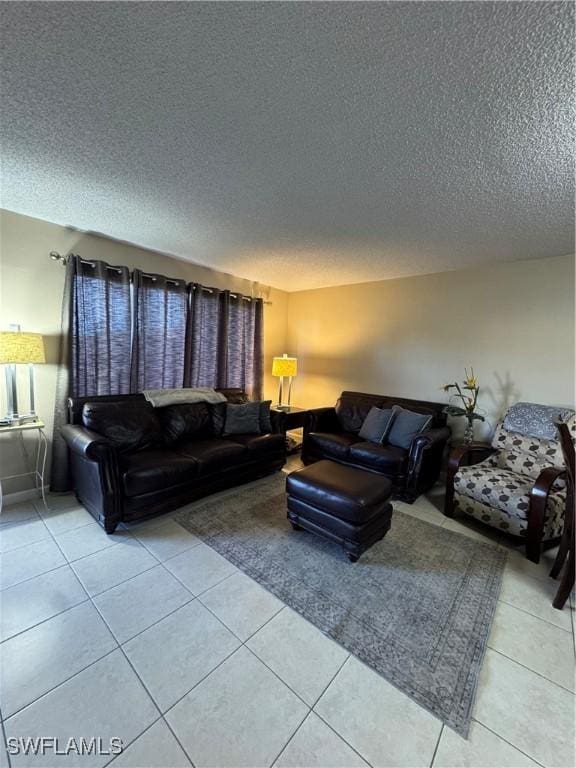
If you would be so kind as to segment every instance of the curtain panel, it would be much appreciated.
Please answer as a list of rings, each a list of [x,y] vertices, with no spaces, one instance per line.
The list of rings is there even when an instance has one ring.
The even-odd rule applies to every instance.
[[[58,429],[67,422],[67,397],[136,393],[146,389],[192,387],[243,388],[251,399],[260,399],[262,395],[263,361],[263,299],[251,299],[194,283],[115,266],[99,261],[87,262],[71,254],[67,262],[62,312],[61,345],[54,419],[54,434],[51,475],[51,490],[58,492],[70,489],[67,449]]]

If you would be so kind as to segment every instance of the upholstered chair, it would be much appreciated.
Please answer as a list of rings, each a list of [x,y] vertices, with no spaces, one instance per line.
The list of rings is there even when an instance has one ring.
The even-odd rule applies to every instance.
[[[448,466],[445,514],[451,518],[455,511],[525,540],[527,558],[535,562],[539,561],[542,543],[557,540],[562,534],[566,500],[565,469],[563,455],[554,421],[561,415],[574,435],[576,429],[576,419],[572,410],[528,403],[519,403],[512,406],[497,427],[490,445],[474,444],[457,448],[452,452]]]

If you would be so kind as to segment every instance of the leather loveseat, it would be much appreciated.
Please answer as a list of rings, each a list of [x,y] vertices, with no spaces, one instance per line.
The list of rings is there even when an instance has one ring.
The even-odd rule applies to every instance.
[[[307,413],[302,451],[302,461],[306,464],[325,459],[384,475],[391,480],[393,497],[412,503],[419,495],[433,486],[439,477],[446,445],[451,433],[446,424],[445,404],[372,394],[344,391],[334,407],[312,409]],[[378,444],[363,440],[358,434],[367,415],[373,406],[384,409],[391,408],[396,405],[413,412],[432,416],[429,425],[412,440],[408,450],[389,444]]]
[[[271,413],[272,432],[258,435],[238,435],[222,436],[226,403],[210,404],[206,403],[182,404],[154,409],[141,394],[85,397],[69,400],[69,424],[61,429],[70,451],[73,487],[79,500],[104,527],[107,532],[112,533],[119,523],[169,511],[195,499],[238,484],[250,481],[280,469],[286,461],[285,439]],[[240,390],[221,390],[230,402],[244,402],[246,398]]]

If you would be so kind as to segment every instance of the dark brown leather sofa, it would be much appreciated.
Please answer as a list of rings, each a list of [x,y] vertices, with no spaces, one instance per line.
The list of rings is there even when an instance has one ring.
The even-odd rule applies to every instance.
[[[302,451],[302,461],[306,464],[325,459],[384,475],[392,481],[393,497],[412,503],[419,495],[433,486],[439,477],[446,445],[451,433],[446,424],[445,404],[381,395],[344,391],[334,407],[312,409],[307,413]],[[386,409],[395,405],[400,406],[408,410],[433,416],[429,427],[414,438],[408,450],[391,445],[367,442],[360,438],[358,433],[367,414],[373,406]]]
[[[190,501],[235,485],[250,481],[280,469],[286,461],[285,437],[271,413],[272,432],[267,434],[222,436],[225,404],[212,405],[202,403],[153,408],[141,394],[77,398],[69,401],[69,424],[62,428],[62,434],[69,447],[74,490],[79,500],[110,534],[121,521],[131,521],[172,510]],[[244,402],[245,398],[241,390],[222,390],[230,402]]]

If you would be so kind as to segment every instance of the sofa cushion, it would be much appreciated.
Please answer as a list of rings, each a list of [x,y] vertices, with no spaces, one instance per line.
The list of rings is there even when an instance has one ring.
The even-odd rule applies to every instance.
[[[207,436],[211,435],[211,417],[209,407],[206,402],[177,404],[157,409],[157,414],[160,421],[166,443],[172,443],[182,439],[194,437]]]
[[[161,425],[154,410],[150,404],[143,400],[127,402],[86,402],[83,407],[82,416],[82,422],[85,427],[102,435],[115,445],[119,452],[133,452],[160,445],[164,443]]]
[[[198,463],[192,459],[166,449],[152,449],[121,455],[119,459],[119,467],[125,494],[130,497],[170,488],[191,481],[198,473]]]
[[[381,444],[385,439],[392,425],[394,409],[384,409],[372,407],[365,419],[359,432],[359,437],[369,442]]]
[[[250,434],[242,435],[233,435],[228,439],[246,447],[251,454],[255,454],[259,456],[263,454],[276,454],[285,452],[285,440],[284,435],[267,433],[269,434],[257,435]]]
[[[348,461],[361,465],[384,474],[394,476],[400,474],[404,471],[406,466],[408,453],[405,449],[390,445],[380,445],[369,442],[359,442],[352,445],[349,452]]]
[[[398,406],[393,406],[394,413],[392,425],[387,437],[388,443],[399,448],[409,449],[414,438],[431,424],[432,420],[432,416],[411,411]]]
[[[312,432],[307,435],[307,440],[309,447],[312,451],[320,452],[329,457],[342,460],[346,460],[349,452],[350,446],[360,441],[358,434],[344,433],[332,433]]]
[[[242,404],[234,404],[228,403],[226,406],[226,416],[223,435],[225,436],[239,434],[260,434],[260,402],[250,402]]]
[[[227,469],[237,464],[241,464],[249,460],[249,453],[247,448],[239,443],[223,439],[208,438],[208,439],[193,440],[178,445],[177,449],[178,453],[197,462],[200,475],[210,474],[218,471]]]
[[[360,398],[348,397],[341,396],[338,400],[335,407],[336,414],[340,424],[345,432],[359,432],[365,419],[373,406],[380,407],[381,403],[373,400],[364,400]]]

